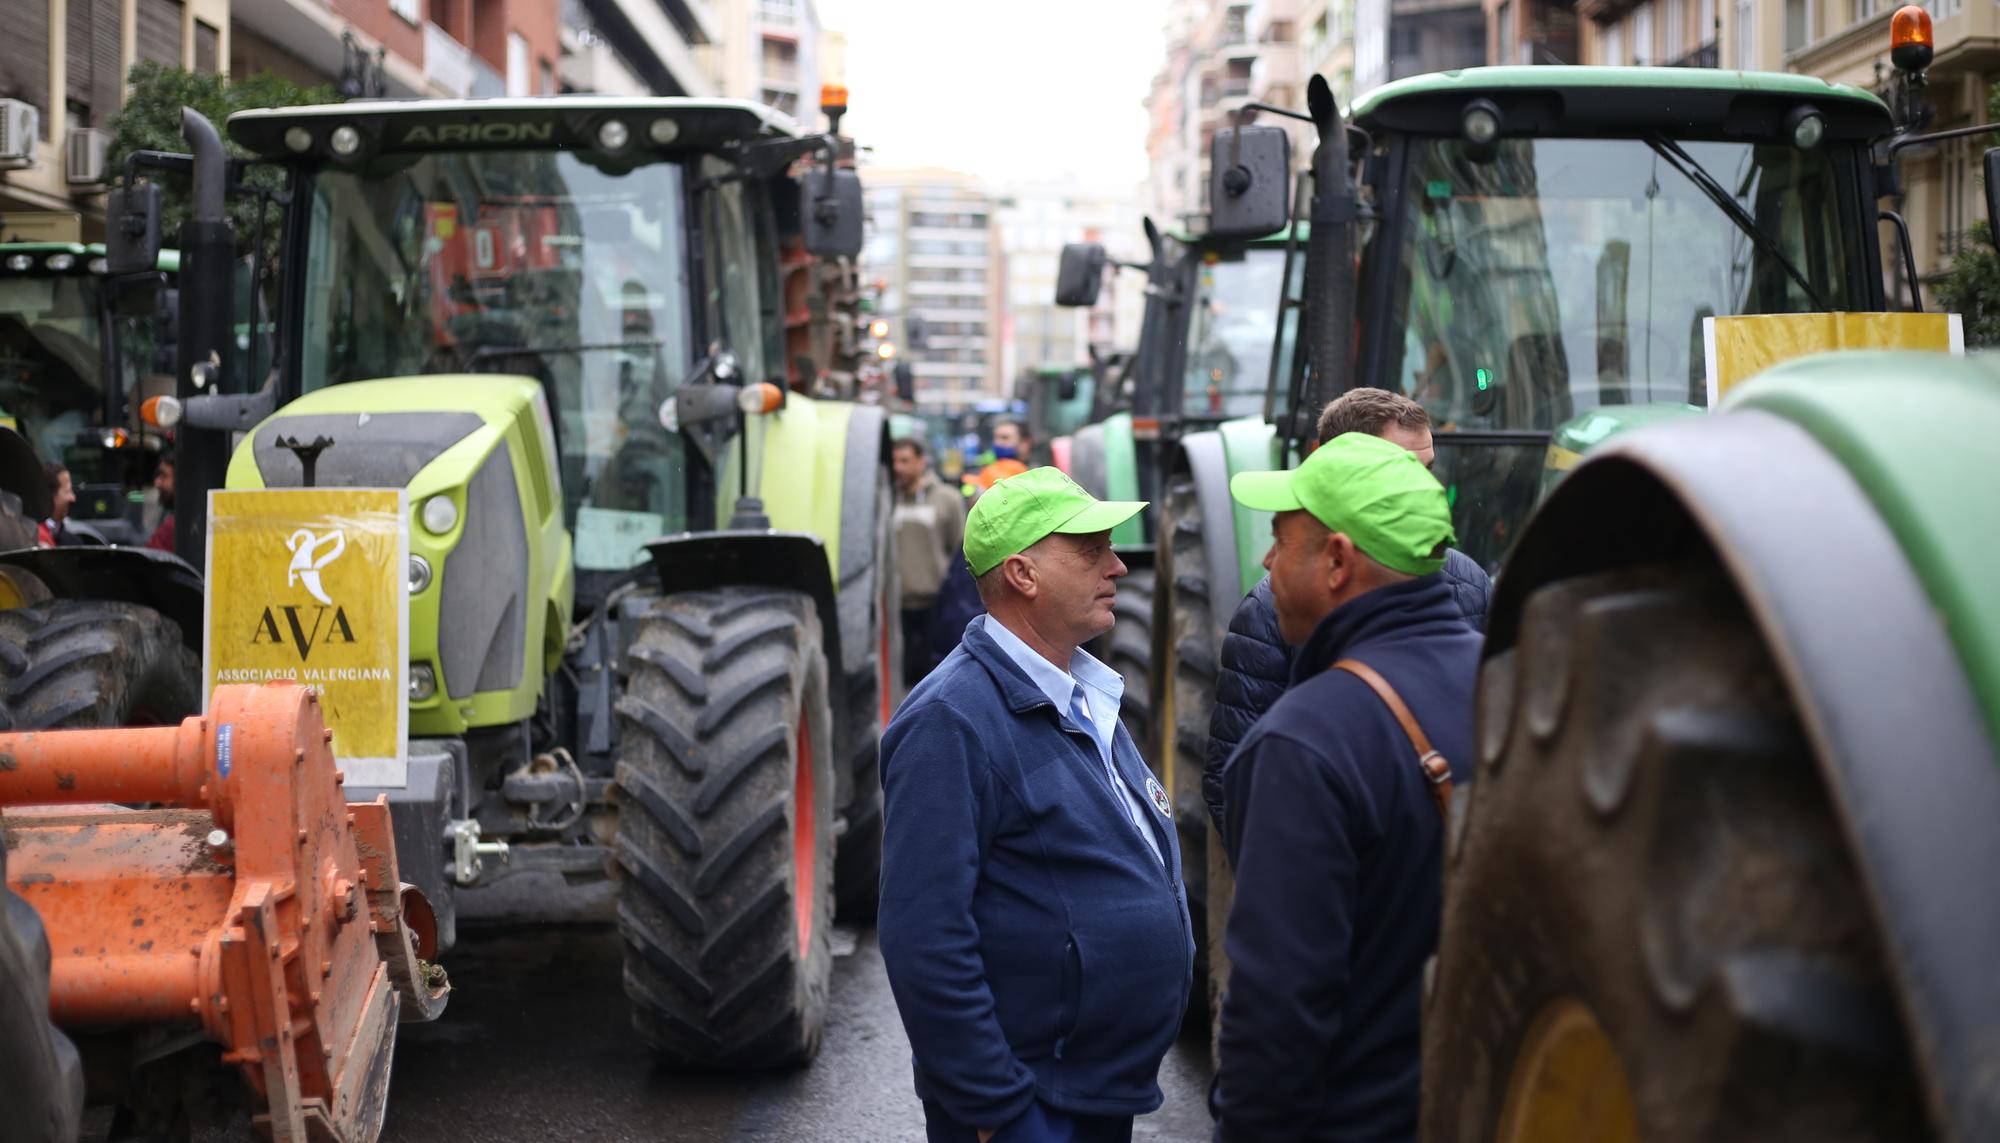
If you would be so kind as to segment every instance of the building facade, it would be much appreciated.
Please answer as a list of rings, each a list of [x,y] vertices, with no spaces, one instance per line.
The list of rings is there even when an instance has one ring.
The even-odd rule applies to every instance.
[[[862,261],[865,274],[881,285],[877,310],[890,324],[889,341],[909,364],[916,381],[916,404],[923,409],[961,409],[977,401],[1003,396],[1002,329],[1005,271],[998,235],[995,199],[970,175],[935,169],[900,170],[871,168],[864,172],[871,230]]]
[[[716,95],[716,83],[700,54],[720,36],[720,22],[709,0],[562,0],[560,37],[562,52],[560,79],[562,91],[630,96],[651,95],[710,97]]]
[[[7,33],[0,37],[0,99],[15,100],[14,111],[0,133],[8,136],[0,164],[0,217],[33,213],[42,217],[5,223],[7,237],[101,241],[108,127],[125,99],[125,75],[141,60],[209,72],[222,71],[232,49],[231,0],[9,0]],[[19,131],[32,118],[33,131]]]
[[[1039,366],[1087,364],[1092,346],[1107,353],[1129,348],[1135,340],[1144,291],[1136,275],[1108,274],[1097,305],[1087,309],[1059,307],[1053,303],[1061,249],[1067,243],[1092,242],[1104,245],[1115,260],[1140,261],[1145,255],[1141,218],[1132,193],[1092,192],[1066,182],[1039,182],[997,188],[995,199],[997,229],[1005,266],[1005,310],[1001,328],[1001,376],[1011,378]]]

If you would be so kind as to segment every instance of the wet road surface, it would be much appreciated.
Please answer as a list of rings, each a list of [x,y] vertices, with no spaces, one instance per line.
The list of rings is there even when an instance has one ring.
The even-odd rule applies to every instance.
[[[922,1112],[911,1090],[908,1050],[871,930],[836,929],[830,1021],[820,1055],[807,1070],[750,1075],[678,1074],[656,1069],[629,1023],[620,981],[621,945],[611,925],[598,923],[465,929],[446,963],[458,984],[445,1016],[434,1024],[401,1027],[384,1136],[385,1143],[572,1140],[796,1141],[803,1143],[924,1139]],[[1192,1141],[1208,1139],[1206,1047],[1184,1037],[1162,1067],[1165,1106],[1136,1122],[1135,1140]]]

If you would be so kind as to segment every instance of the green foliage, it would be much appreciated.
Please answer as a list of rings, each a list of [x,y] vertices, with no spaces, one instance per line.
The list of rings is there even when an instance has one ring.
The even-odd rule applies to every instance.
[[[1970,241],[1954,257],[1949,270],[1933,290],[1933,301],[1948,311],[1962,314],[1967,347],[2000,346],[2000,252],[1995,249],[1991,227],[1986,220],[1974,222]]]
[[[222,76],[173,68],[143,60],[130,71],[131,95],[112,123],[111,169],[122,178],[125,157],[135,149],[185,153],[189,148],[180,130],[181,107],[189,105],[207,117],[223,135],[225,149],[231,158],[247,158],[249,153],[228,140],[225,125],[228,115],[239,110],[337,102],[339,98],[331,86],[307,88],[270,73],[257,73],[232,82]],[[177,173],[141,169],[142,176],[159,182],[163,186],[162,237],[172,247],[189,210],[189,180]],[[258,197],[254,193],[233,195],[228,206],[237,229],[239,248],[247,253],[254,238]],[[276,191],[282,187],[282,176],[276,168],[258,167],[247,170],[243,183],[252,191]],[[271,246],[279,216],[275,205],[266,219],[267,247]]]

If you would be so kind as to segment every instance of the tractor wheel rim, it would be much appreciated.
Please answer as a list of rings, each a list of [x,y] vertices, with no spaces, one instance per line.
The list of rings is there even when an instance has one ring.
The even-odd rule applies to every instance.
[[[1589,1008],[1573,997],[1561,997],[1545,1005],[1530,1023],[1509,1077],[1497,1137],[1498,1143],[1564,1143],[1589,1140],[1598,1143],[1635,1143],[1640,1138],[1630,1083],[1624,1067],[1607,1035]]]
[[[891,645],[889,623],[893,621],[888,610],[888,593],[884,590],[878,612],[880,619],[879,625],[878,680],[879,706],[879,726],[886,729],[892,713],[892,699],[891,686],[893,677],[890,656]],[[900,664],[893,669],[900,670]]]
[[[816,877],[817,839],[813,751],[808,718],[801,712],[797,730],[796,768],[794,798],[793,858],[795,884],[794,907],[800,960],[804,960],[812,936],[817,882]]]

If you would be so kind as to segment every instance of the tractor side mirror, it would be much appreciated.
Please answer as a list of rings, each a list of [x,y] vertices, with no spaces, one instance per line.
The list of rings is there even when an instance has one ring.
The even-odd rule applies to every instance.
[[[148,182],[137,184],[129,183],[109,193],[107,205],[107,272],[114,276],[157,272],[161,246],[161,192],[159,184]]]
[[[1988,149],[1983,155],[1987,217],[1990,238],[2000,247],[2000,147]]]
[[[1058,382],[1058,396],[1061,401],[1068,402],[1074,401],[1077,397],[1079,392],[1079,381],[1077,373],[1073,371],[1061,376]]]
[[[1103,245],[1094,243],[1070,243],[1063,246],[1059,261],[1055,300],[1057,305],[1063,307],[1088,307],[1096,304],[1100,292],[1107,256]]]
[[[1218,131],[1211,140],[1210,209],[1209,232],[1221,238],[1256,238],[1282,230],[1289,218],[1291,173],[1290,137],[1282,127],[1250,126]]]
[[[816,167],[804,174],[806,205],[804,216],[804,238],[808,252],[819,257],[855,257],[861,252],[864,241],[864,210],[862,186],[859,176],[853,170]]]

